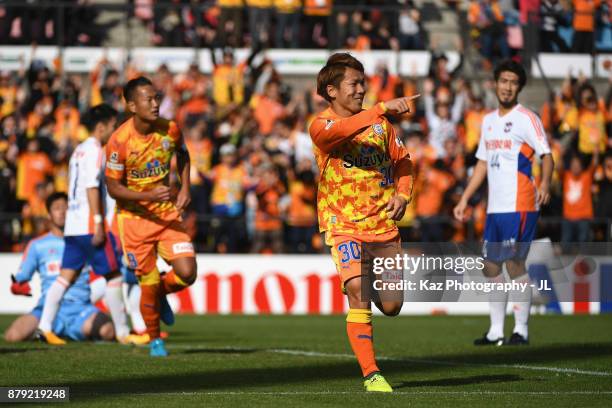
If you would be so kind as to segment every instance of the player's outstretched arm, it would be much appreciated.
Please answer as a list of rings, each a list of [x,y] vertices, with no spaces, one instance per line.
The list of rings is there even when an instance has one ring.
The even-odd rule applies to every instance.
[[[337,119],[316,118],[311,125],[309,131],[314,144],[322,151],[326,153],[330,153],[339,146],[348,141],[358,134],[358,132],[367,127],[372,125],[377,119],[385,114],[386,110],[382,103],[378,103],[372,109],[364,110],[359,113],[345,118]]]
[[[453,211],[455,218],[460,221],[464,221],[464,214],[466,207],[467,209],[468,202],[471,197],[478,189],[485,179],[487,175],[487,162],[483,160],[478,160],[476,165],[472,176],[469,181],[467,186],[459,202],[455,207]]]

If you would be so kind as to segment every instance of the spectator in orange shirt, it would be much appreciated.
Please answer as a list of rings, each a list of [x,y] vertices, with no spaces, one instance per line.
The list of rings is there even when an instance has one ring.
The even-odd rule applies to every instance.
[[[210,52],[214,67],[212,75],[213,96],[213,100],[216,106],[223,109],[229,105],[241,105],[245,100],[245,72],[259,51],[259,49],[254,49],[246,60],[236,65],[234,55],[232,49],[226,47],[223,51],[222,61],[218,62],[214,49],[210,48]]]
[[[191,158],[190,176],[192,201],[191,205],[193,210],[201,214],[205,214],[209,212],[209,203],[210,187],[204,175],[210,173],[214,146],[208,133],[208,126],[205,120],[199,119],[192,127],[186,127],[186,136],[185,141]]]
[[[182,104],[177,113],[176,118],[178,124],[180,128],[184,128],[187,120],[191,119],[192,121],[199,117],[203,117],[208,112],[209,106],[208,99],[206,95],[206,83],[203,79],[194,84],[190,91],[191,91],[191,95],[189,99]]]
[[[272,81],[266,84],[264,94],[262,95],[255,95],[252,99],[250,105],[253,110],[253,115],[259,126],[259,133],[265,136],[271,133],[274,127],[275,122],[281,119],[287,115],[287,111],[281,102],[281,96],[278,82]]]
[[[313,237],[316,233],[316,183],[310,160],[305,159],[297,165],[295,178],[289,182],[289,190],[290,198],[287,213],[288,213],[287,222],[289,229],[289,241],[292,253],[310,253],[314,252],[312,243]]]
[[[578,106],[568,113],[566,120],[569,128],[577,132],[577,146],[578,150],[581,154],[590,155],[596,150],[605,151],[608,139],[606,131],[606,115],[605,110],[598,101],[597,95],[594,87],[588,83],[584,83],[580,88],[578,92]]]
[[[119,81],[119,73],[106,57],[103,57],[96,65],[90,75],[91,92],[90,101],[90,106],[95,106],[102,103],[106,103],[118,110],[118,109],[122,108],[122,90]]]
[[[62,101],[56,109],[54,114],[55,122],[53,133],[53,139],[56,144],[60,146],[64,146],[70,143],[76,145],[79,141],[80,115],[79,111],[70,100],[67,99]]]
[[[480,139],[481,125],[484,117],[487,113],[483,101],[481,97],[474,97],[470,108],[466,112],[464,117],[465,133],[465,138],[464,143],[466,152],[469,154],[474,153],[478,145]]]
[[[592,54],[594,50],[594,35],[595,17],[596,11],[600,4],[600,0],[573,0],[574,12],[573,24],[574,32],[572,48],[572,51],[576,53],[585,53]]]
[[[572,130],[567,121],[568,113],[572,111],[576,106],[575,93],[575,88],[576,80],[568,76],[564,80],[561,86],[560,94],[551,94],[548,101],[544,103],[540,112],[540,116],[545,129],[557,138]]]
[[[261,253],[266,247],[274,253],[283,253],[283,223],[281,216],[279,202],[285,193],[285,188],[279,178],[278,170],[271,164],[263,164],[261,170],[261,177],[255,188],[255,194],[257,202],[255,214],[255,228],[252,251],[254,253]]]
[[[369,80],[369,88],[368,92],[372,92],[376,94],[377,98],[375,102],[390,100],[397,97],[397,88],[402,86],[402,81],[397,75],[393,75],[390,73],[386,62],[382,61],[377,64],[375,73]]]
[[[17,109],[19,89],[15,82],[13,81],[9,72],[8,71],[0,72],[0,119],[1,119],[13,113]]]
[[[588,242],[590,233],[590,222],[593,218],[593,205],[592,196],[593,174],[594,169],[593,165],[589,167],[585,169],[579,156],[576,155],[571,158],[569,168],[563,175],[563,219],[561,238],[563,249],[567,250],[571,247],[570,243],[575,242]],[[596,164],[597,160],[595,158],[593,164]]]
[[[246,170],[238,158],[235,146],[230,144],[224,144],[220,149],[221,163],[214,167],[208,175],[213,184],[211,199],[212,212],[215,217],[213,224],[213,232],[216,250],[221,253],[232,253],[237,252],[241,241],[244,236],[244,200],[245,192],[249,185]]]
[[[37,185],[46,181],[47,178],[53,176],[53,164],[47,155],[40,151],[40,145],[38,139],[32,139],[28,141],[26,151],[21,154],[17,160],[17,199],[29,201],[33,199],[35,195]]]
[[[419,186],[416,196],[416,214],[420,223],[420,231],[422,242],[439,242],[443,240],[444,236],[444,226],[445,220],[440,217],[444,196],[454,183],[454,179],[452,175],[445,170],[443,162],[439,160],[432,166],[424,167],[418,175],[418,180]]]

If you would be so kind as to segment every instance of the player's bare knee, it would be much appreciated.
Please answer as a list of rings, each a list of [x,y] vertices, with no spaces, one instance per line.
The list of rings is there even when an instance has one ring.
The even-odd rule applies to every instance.
[[[386,302],[382,304],[381,312],[382,311],[384,315],[391,317],[399,315],[400,312],[402,307],[402,303],[388,303]]]
[[[506,267],[509,275],[511,279],[516,279],[526,274],[525,260],[510,260],[506,262]]]
[[[486,260],[484,263],[483,274],[488,278],[494,278],[498,276],[502,273],[502,265],[497,263],[496,263]]]
[[[107,341],[111,341],[115,339],[115,332],[113,324],[111,322],[107,322],[99,328],[99,336],[102,340]]]
[[[85,336],[92,340],[114,340],[115,336],[114,325],[113,327],[112,321],[109,316],[104,313],[99,312],[89,318],[85,323],[83,327],[83,332]]]
[[[175,273],[186,283],[190,285],[194,283],[197,277],[197,265],[194,258],[185,258],[190,259],[180,263],[180,264],[174,266]]]
[[[60,272],[60,276],[66,280],[66,281],[72,285],[76,280],[79,275],[76,270],[68,269],[62,269]]]
[[[355,309],[362,309],[369,308],[370,303],[367,301],[363,301],[361,291],[361,279],[358,277],[347,280],[344,284],[345,289],[348,300],[349,307]]]
[[[18,334],[15,330],[8,329],[4,334],[4,340],[8,343],[12,343],[19,342],[20,340]]]

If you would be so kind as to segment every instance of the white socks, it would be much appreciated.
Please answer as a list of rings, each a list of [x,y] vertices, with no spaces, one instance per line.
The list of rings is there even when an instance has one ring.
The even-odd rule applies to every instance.
[[[90,282],[90,302],[94,305],[103,298],[106,290],[106,280],[102,277],[101,277]]]
[[[498,291],[496,290],[489,293],[490,314],[490,328],[487,334],[487,338],[492,341],[504,337],[504,324],[508,297],[508,293],[504,291]],[[490,283],[501,283],[505,282],[505,278],[503,272],[497,276],[492,278],[487,278]]]
[[[141,287],[137,284],[129,284],[127,292],[127,304],[129,309],[130,319],[132,324],[132,328],[135,332],[140,334],[146,332],[146,325],[141,314],[140,309]]]
[[[130,331],[127,322],[127,318],[123,300],[122,285],[122,277],[119,276],[107,281],[104,297],[105,303],[109,309],[115,329],[116,337],[118,338],[122,338],[128,335]]]
[[[527,283],[526,289],[524,292],[518,291],[513,291],[511,295],[511,299],[513,302],[513,306],[515,322],[513,333],[518,333],[526,339],[528,338],[528,322],[530,311],[532,296],[532,290],[529,285],[531,281],[527,273],[513,280],[514,282],[521,283]]]
[[[41,331],[46,332],[52,331],[53,322],[57,314],[63,296],[70,284],[68,281],[61,276],[58,276],[54,282],[52,283],[47,292],[40,321],[38,326]]]

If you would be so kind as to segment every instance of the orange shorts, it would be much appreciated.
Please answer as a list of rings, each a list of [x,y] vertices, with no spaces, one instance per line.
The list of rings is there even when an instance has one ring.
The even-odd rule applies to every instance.
[[[119,214],[117,218],[120,237],[127,266],[134,270],[137,276],[147,274],[155,269],[158,255],[168,262],[178,258],[195,256],[193,245],[189,236],[179,220],[163,221],[130,216]]]
[[[362,271],[362,245],[363,241],[356,237],[338,235],[336,236],[331,236],[327,242],[331,247],[331,255],[343,284],[353,278],[358,276],[367,275],[367,271]],[[387,257],[392,257],[401,252],[401,238],[398,232],[388,238],[376,243],[381,245],[374,248],[376,251],[376,256]]]

